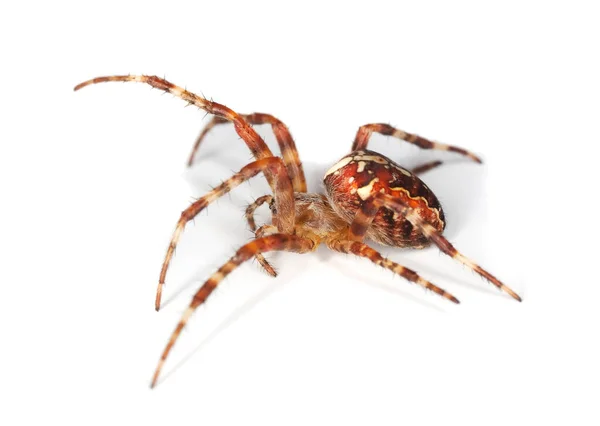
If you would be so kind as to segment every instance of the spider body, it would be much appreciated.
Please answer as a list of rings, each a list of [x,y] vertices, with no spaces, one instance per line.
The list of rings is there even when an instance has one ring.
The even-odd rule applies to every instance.
[[[436,196],[420,178],[383,155],[367,150],[355,151],[344,157],[325,173],[324,183],[328,198],[337,214],[350,224],[367,201],[378,193],[386,194],[399,199],[404,204],[409,206],[426,222],[430,224],[440,233],[445,229],[445,220],[442,208]],[[390,209],[384,208],[378,211],[366,233],[366,237],[385,245],[401,247],[421,248],[430,244],[428,238],[406,218]]]
[[[315,243],[315,249],[320,242],[333,235],[341,235],[346,231],[348,224],[338,215],[325,195],[316,193],[302,193],[296,195],[296,219],[295,234],[309,238]]]
[[[211,203],[261,172],[274,193],[261,196],[246,209],[246,219],[256,238],[239,248],[233,256],[205,281],[195,294],[169,339],[154,373],[151,386],[155,386],[165,360],[191,315],[203,304],[225,277],[249,259],[255,258],[269,275],[276,276],[275,270],[263,256],[265,252],[278,251],[305,253],[315,250],[322,243],[335,252],[355,254],[455,303],[460,303],[453,295],[423,278],[416,272],[386,258],[364,241],[369,239],[391,246],[420,248],[433,243],[445,254],[458,261],[519,301],[521,297],[494,276],[458,251],[442,234],[445,227],[445,217],[438,199],[418,175],[442,164],[439,160],[424,164],[409,171],[382,155],[366,149],[373,132],[390,136],[422,148],[454,152],[477,162],[482,162],[477,156],[462,148],[435,142],[382,123],[365,124],[358,129],[351,151],[327,171],[324,177],[325,194],[308,193],[302,165],[293,139],[287,127],[276,117],[265,113],[240,114],[223,105],[199,96],[156,76],[136,75],[96,77],[76,86],[75,90],[94,84],[113,81],[144,83],[173,95],[215,116],[198,137],[188,161],[190,166],[202,140],[209,130],[217,125],[232,121],[236,131],[256,159],[192,204],[182,212],[170,242],[160,274],[154,307],[159,310],[167,270],[184,227]],[[281,152],[281,157],[276,157],[251,125],[270,123]],[[255,210],[265,203],[269,205],[272,221],[257,228],[254,218]]]

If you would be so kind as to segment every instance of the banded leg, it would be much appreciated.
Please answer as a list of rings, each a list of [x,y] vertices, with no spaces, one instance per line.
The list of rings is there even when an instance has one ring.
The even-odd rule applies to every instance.
[[[212,202],[262,171],[266,176],[268,170],[275,178],[274,200],[275,210],[273,214],[273,223],[280,232],[291,233],[295,222],[294,196],[290,180],[285,167],[281,158],[277,157],[272,157],[252,162],[244,167],[237,173],[204,196],[200,198],[182,212],[168,248],[164,262],[161,270],[155,303],[155,310],[159,310],[162,292],[168,267],[181,234],[186,224],[197,215]]]
[[[228,122],[227,120],[216,116],[212,118],[202,130],[200,134],[198,135],[188,159],[187,166],[190,168],[193,163],[194,158],[199,147],[202,141],[208,133],[212,128],[219,124],[223,124]]]
[[[441,161],[432,161],[427,163],[426,163],[416,167],[411,170],[412,173],[416,175],[422,174],[435,168],[439,166],[444,163]]]
[[[402,277],[425,288],[430,290],[439,295],[457,304],[460,303],[454,296],[421,277],[414,271],[385,258],[377,251],[364,243],[356,241],[342,241],[333,239],[326,242],[328,246],[332,250],[344,253],[351,253],[368,259],[375,264],[385,268]]]
[[[307,187],[303,169],[295,143],[286,125],[278,119],[270,114],[258,113],[244,114],[241,115],[246,121],[252,125],[270,124],[272,128],[293,185],[295,192],[307,192]],[[192,165],[195,156],[203,139],[211,129],[217,125],[226,123],[228,121],[219,117],[214,117],[201,132],[196,140],[188,160],[188,166]]]
[[[198,307],[205,302],[221,281],[230,273],[243,263],[257,254],[273,251],[284,251],[300,253],[305,253],[314,249],[315,243],[310,240],[292,235],[282,234],[275,234],[265,237],[256,239],[240,248],[232,258],[215,272],[202,286],[195,294],[189,306],[183,314],[178,324],[172,334],[162,354],[152,379],[151,387],[155,386],[161,370],[168,355],[184,327],[191,316]]]
[[[274,201],[274,197],[270,195],[265,195],[258,198],[251,204],[247,208],[245,214],[247,220],[250,228],[252,232],[255,232],[257,228],[256,223],[254,218],[254,214],[255,210],[263,204],[266,203],[268,204],[270,209],[271,209]]]
[[[414,134],[408,133],[384,123],[365,124],[359,128],[352,146],[352,151],[361,150],[366,149],[373,132],[394,137],[412,144],[424,149],[430,149],[454,152],[470,158],[476,162],[481,163],[481,159],[474,154],[462,148],[431,141]]]
[[[273,154],[263,140],[247,121],[239,114],[224,105],[208,100],[171,83],[164,79],[156,76],[138,75],[116,75],[99,77],[85,81],[74,87],[75,91],[90,85],[106,82],[138,82],[147,84],[154,88],[170,93],[176,97],[181,98],[189,104],[197,107],[224,120],[233,122],[235,129],[238,134],[245,142],[255,158],[258,159],[273,157]],[[275,179],[270,171],[266,175],[266,179],[274,192],[275,187]]]
[[[431,225],[423,220],[416,211],[409,206],[404,204],[400,199],[383,193],[376,193],[364,202],[358,211],[350,227],[349,235],[349,239],[355,241],[362,241],[367,230],[380,208],[385,207],[405,217],[412,225],[420,230],[424,236],[431,241],[444,253],[463,264],[493,284],[499,289],[504,291],[519,302],[522,300],[515,292],[491,274],[462,254],[439,232]]]
[[[254,218],[254,213],[256,209],[266,202],[271,206],[274,202],[274,198],[270,195],[264,195],[255,200],[252,204],[248,205],[245,215],[249,225],[251,231],[256,233],[257,227]],[[273,266],[265,259],[263,255],[259,253],[255,257],[258,262],[269,275],[276,277],[277,273]],[[260,235],[256,235],[257,237]]]

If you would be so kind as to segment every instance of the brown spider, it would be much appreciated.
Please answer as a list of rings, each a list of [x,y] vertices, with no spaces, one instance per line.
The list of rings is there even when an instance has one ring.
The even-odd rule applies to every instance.
[[[481,163],[478,157],[462,148],[433,142],[385,124],[368,124],[360,127],[353,143],[351,153],[345,156],[325,173],[324,180],[326,194],[308,193],[302,167],[295,144],[285,124],[271,115],[258,113],[241,115],[222,105],[203,98],[156,76],[140,76],[126,75],[94,78],[77,85],[74,90],[93,84],[110,81],[141,82],[170,93],[214,115],[213,119],[198,137],[188,161],[189,166],[204,136],[215,125],[231,121],[239,135],[247,145],[256,159],[230,178],[196,201],[181,214],[167,251],[160,275],[155,304],[156,311],[160,308],[161,295],[168,266],[184,226],[212,202],[260,172],[264,173],[273,193],[259,198],[247,208],[246,217],[256,238],[239,249],[232,258],[215,272],[196,293],[171,336],[161,356],[151,383],[154,388],[167,356],[191,315],[209,296],[226,276],[248,259],[255,257],[270,275],[275,276],[276,272],[261,254],[271,251],[287,251],[301,253],[313,251],[323,242],[334,251],[354,254],[367,259],[455,303],[460,303],[454,296],[426,280],[413,271],[383,257],[380,253],[363,242],[366,237],[387,246],[422,248],[433,242],[441,251],[462,263],[520,302],[520,297],[491,274],[460,253],[442,234],[445,227],[445,217],[438,199],[422,180],[415,175],[441,165],[440,161],[430,162],[409,171],[384,156],[366,149],[372,132],[393,136],[422,148],[456,152]],[[282,153],[282,158],[275,156],[251,125],[270,123]],[[272,224],[264,225],[257,229],[254,219],[254,210],[264,203],[268,203],[272,214]]]

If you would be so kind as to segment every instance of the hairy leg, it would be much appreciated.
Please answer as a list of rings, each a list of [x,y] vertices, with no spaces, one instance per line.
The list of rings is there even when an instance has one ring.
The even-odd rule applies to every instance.
[[[282,234],[275,234],[259,238],[245,245],[238,250],[235,255],[207,280],[195,294],[189,306],[183,314],[177,326],[173,332],[162,354],[152,379],[151,387],[155,386],[160,373],[166,359],[182,330],[191,316],[198,307],[206,301],[206,300],[224,278],[244,262],[260,253],[272,251],[286,251],[300,253],[305,253],[314,249],[315,243],[310,240],[292,235]]]
[[[255,235],[256,238],[260,238],[280,232],[274,225],[264,225],[256,230]],[[277,273],[274,267],[266,260],[262,254],[257,254],[256,259],[260,261],[261,258],[264,262],[260,264],[264,267],[267,273],[276,278]]]
[[[481,163],[481,159],[474,154],[462,148],[431,141],[414,134],[411,134],[384,123],[365,124],[359,128],[352,146],[352,151],[367,149],[370,138],[373,132],[394,137],[424,149],[430,149],[454,152],[470,158],[476,162]]]
[[[99,77],[85,81],[74,87],[75,91],[90,85],[106,82],[138,82],[147,84],[154,88],[170,93],[176,97],[181,98],[189,104],[197,107],[224,120],[233,122],[235,129],[238,134],[245,142],[255,158],[258,159],[273,157],[273,154],[263,140],[247,121],[239,114],[224,105],[214,102],[197,95],[171,83],[164,79],[156,76],[138,75],[115,75]],[[269,172],[265,175],[273,191],[275,187],[274,176]]]
[[[409,281],[417,284],[457,304],[460,302],[454,296],[424,279],[414,271],[385,258],[377,251],[364,243],[356,241],[344,241],[332,239],[327,242],[327,246],[333,250],[344,253],[351,253],[368,259],[375,264],[383,267],[403,277]]]
[[[254,214],[255,210],[266,202],[271,209],[274,202],[274,197],[271,195],[265,195],[256,199],[252,204],[248,205],[247,210],[246,208],[245,216],[248,222],[250,228],[254,233],[257,228],[256,223],[254,218]]]
[[[219,124],[223,124],[228,122],[228,120],[216,116],[212,118],[202,130],[198,136],[195,142],[191,152],[188,159],[187,164],[189,168],[193,163],[196,152],[197,152],[202,141],[208,133],[214,127]],[[244,117],[244,114],[240,114],[241,117]]]
[[[254,231],[256,237],[260,236],[256,233],[257,227],[254,218],[254,213],[256,209],[266,202],[271,206],[274,202],[273,196],[269,195],[264,195],[255,200],[252,204],[248,205],[245,215],[248,222],[250,228],[253,233]],[[269,275],[276,277],[277,273],[273,266],[267,261],[263,255],[259,253],[255,257],[258,262]]]
[[[273,223],[280,232],[291,233],[295,222],[294,196],[290,180],[282,160],[278,157],[272,157],[253,162],[244,167],[237,173],[204,196],[200,198],[182,212],[173,235],[161,270],[155,305],[156,310],[159,310],[162,291],[168,267],[181,234],[186,224],[191,220],[212,202],[247,180],[261,172],[270,172],[275,178],[274,200],[275,210],[273,217]]]
[[[511,289],[491,274],[461,253],[439,232],[431,225],[423,220],[416,211],[409,206],[404,204],[400,199],[383,193],[376,193],[364,202],[358,211],[350,227],[349,235],[349,239],[355,241],[362,241],[369,226],[380,208],[385,207],[405,217],[412,225],[420,230],[424,236],[431,241],[444,253],[463,264],[496,286],[497,288],[506,292],[516,300],[521,301],[521,298]]]
[[[140,82],[170,93],[203,110],[214,115],[219,119],[233,122],[237,133],[245,142],[256,159],[267,159],[274,156],[266,144],[247,121],[239,114],[227,107],[199,96],[156,76],[134,75],[122,75],[120,76],[109,76],[99,77],[85,81],[75,86],[74,91],[78,90],[89,85],[106,82]],[[279,213],[277,222],[274,216],[274,222],[282,232],[290,232],[294,223],[293,191],[291,201],[288,192],[292,191],[291,182],[287,173],[282,173],[279,167],[264,167],[265,176],[276,196],[279,191],[285,191],[284,202],[275,204],[282,204],[283,210],[277,209]],[[211,191],[208,195],[199,200],[191,206],[183,213],[168,250],[162,270],[157,292],[155,306],[157,310],[159,309],[162,290],[167,269],[177,241],[185,223],[189,220],[183,216],[188,215],[191,219],[204,207],[201,203],[215,191]],[[285,183],[276,181],[276,173],[281,177],[285,176]]]
[[[294,188],[294,192],[306,192],[307,187],[303,169],[295,143],[286,125],[278,119],[270,114],[258,113],[240,115],[249,123],[253,125],[270,124],[275,136]],[[219,117],[214,117],[202,131],[196,140],[188,161],[188,166],[191,166],[195,155],[198,150],[200,145],[204,138],[211,129],[217,125],[227,123],[227,120]]]

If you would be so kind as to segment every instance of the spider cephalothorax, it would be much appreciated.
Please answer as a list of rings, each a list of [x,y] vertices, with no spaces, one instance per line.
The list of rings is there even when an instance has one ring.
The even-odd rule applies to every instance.
[[[155,385],[163,365],[176,340],[195,309],[203,303],[225,277],[245,261],[255,257],[268,273],[275,276],[275,270],[264,258],[262,254],[271,251],[287,251],[301,253],[312,251],[323,243],[333,250],[363,257],[455,303],[460,303],[454,296],[426,280],[413,271],[383,257],[380,253],[362,241],[367,238],[389,246],[420,248],[433,243],[443,252],[462,263],[520,302],[520,297],[491,274],[460,253],[442,234],[445,227],[445,217],[441,206],[435,195],[417,175],[440,165],[440,161],[431,162],[410,170],[405,169],[388,158],[366,149],[372,132],[393,136],[422,148],[452,151],[481,162],[477,156],[459,147],[436,143],[385,124],[367,124],[359,128],[352,147],[352,152],[341,159],[325,173],[324,180],[326,194],[308,193],[300,159],[289,130],[280,120],[268,114],[257,113],[241,115],[225,106],[201,97],[156,76],[102,76],[76,85],[75,91],[91,84],[112,81],[129,81],[142,82],[175,95],[215,116],[198,138],[188,161],[190,166],[205,134],[215,125],[231,122],[256,159],[183,211],[169,245],[160,275],[155,307],[158,311],[167,270],[180,236],[186,224],[211,203],[243,182],[263,172],[274,194],[264,195],[247,207],[246,218],[256,238],[239,249],[232,258],[215,272],[196,293],[173,333],[161,356],[150,386]],[[275,157],[251,124],[271,124],[283,157]],[[257,228],[254,218],[254,211],[264,203],[268,204],[272,214],[272,223]]]

